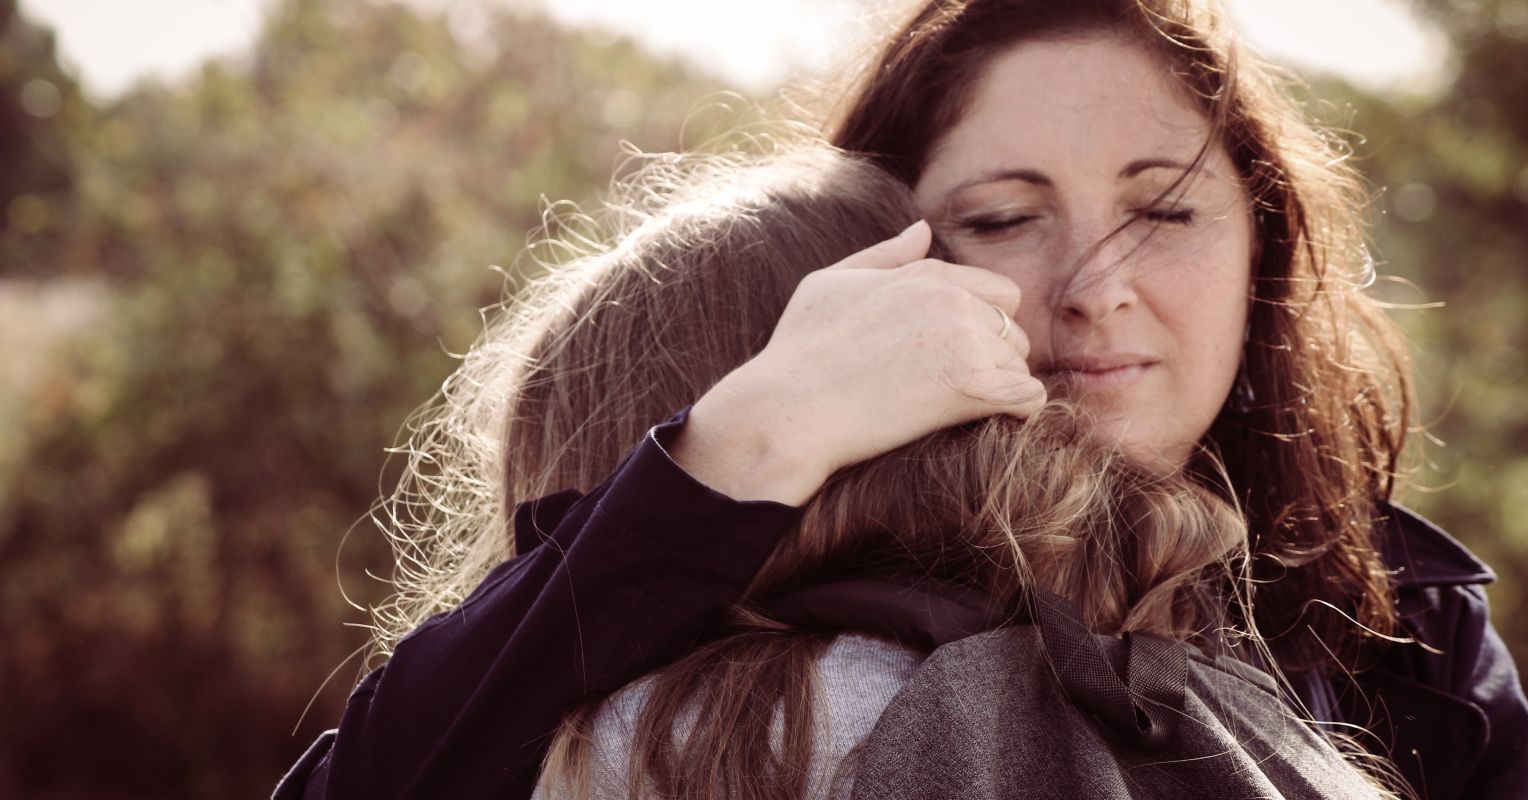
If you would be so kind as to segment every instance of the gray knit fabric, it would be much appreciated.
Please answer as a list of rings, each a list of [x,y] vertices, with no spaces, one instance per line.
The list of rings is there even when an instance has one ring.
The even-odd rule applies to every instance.
[[[870,733],[883,711],[920,664],[925,654],[883,639],[854,634],[837,635],[816,662],[820,693],[816,698],[819,724],[807,798],[828,798],[835,791],[842,797],[853,783],[850,774],[835,783],[835,774],[847,755]],[[636,719],[649,693],[651,677],[640,679],[611,696],[596,715],[592,732],[590,796],[598,800],[625,800],[628,796],[627,770]],[[533,800],[559,800],[568,795],[538,783]],[[778,736],[781,721],[778,713],[775,722]],[[681,737],[690,726],[681,723]]]
[[[1212,660],[1189,646],[1182,706],[1171,739],[1150,747],[1116,734],[1069,699],[1057,677],[1070,666],[1051,663],[1037,626],[1016,626],[973,636],[939,647],[926,661],[885,712],[860,752],[851,797],[872,800],[1062,798],[1217,798],[1375,798],[1380,793],[1322,737],[1294,716],[1274,692],[1271,678],[1258,670],[1227,660]]]

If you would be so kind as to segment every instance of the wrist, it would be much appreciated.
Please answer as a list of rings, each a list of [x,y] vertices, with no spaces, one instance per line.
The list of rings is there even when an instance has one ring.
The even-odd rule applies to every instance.
[[[796,443],[793,433],[801,427],[801,421],[793,418],[784,399],[777,394],[752,390],[729,375],[693,404],[687,420],[670,445],[670,455],[679,466],[701,483],[737,501],[766,500],[794,506],[804,505],[817,491],[832,471],[813,461],[811,447]]]

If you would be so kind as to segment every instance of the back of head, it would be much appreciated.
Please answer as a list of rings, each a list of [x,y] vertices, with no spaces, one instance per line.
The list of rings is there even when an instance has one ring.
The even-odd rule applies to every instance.
[[[712,384],[762,350],[798,282],[811,270],[832,264],[901,230],[919,218],[907,189],[882,171],[823,145],[800,145],[766,156],[659,156],[618,184],[607,215],[611,247],[554,268],[522,303],[516,322],[526,366],[511,395],[505,434],[506,491],[511,498],[527,499],[570,487],[587,491],[610,473],[626,450],[649,428],[700,397]]]
[[[602,212],[555,219],[560,229],[526,251],[536,278],[502,306],[490,310],[487,328],[431,403],[410,419],[404,476],[375,514],[397,553],[394,597],[374,610],[375,650],[384,654],[427,617],[457,605],[514,548],[505,519],[516,503],[570,488],[587,491],[602,481],[649,428],[698,398],[724,375],[762,349],[796,285],[808,271],[837,261],[909,225],[918,217],[906,187],[873,166],[814,140],[799,146],[776,145],[770,155],[664,155],[635,158],[638,168],[615,182]],[[543,250],[562,257],[543,261]]]
[[[1167,474],[1131,460],[1092,434],[1092,422],[1077,407],[1054,401],[1028,420],[997,416],[941,431],[835,475],[807,507],[800,529],[784,541],[757,580],[749,599],[849,575],[913,582],[929,581],[980,590],[996,608],[1014,616],[1024,612],[1030,588],[1062,595],[1077,607],[1088,629],[1101,633],[1148,632],[1188,641],[1228,623],[1228,577],[1245,541],[1245,528],[1233,506],[1182,473]]]

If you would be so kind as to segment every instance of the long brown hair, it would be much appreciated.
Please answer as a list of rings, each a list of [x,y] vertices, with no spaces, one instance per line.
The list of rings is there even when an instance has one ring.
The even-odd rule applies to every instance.
[[[1375,530],[1395,487],[1412,411],[1410,361],[1399,329],[1362,290],[1374,279],[1362,215],[1366,199],[1340,141],[1307,119],[1278,71],[1250,55],[1235,39],[1214,0],[934,0],[920,3],[906,21],[881,39],[886,43],[833,112],[829,126],[834,144],[866,155],[908,184],[915,185],[934,147],[960,119],[991,57],[1022,42],[1092,33],[1116,34],[1151,51],[1167,65],[1212,124],[1211,141],[1223,144],[1243,179],[1255,208],[1254,302],[1242,370],[1251,396],[1228,404],[1207,433],[1199,468],[1215,475],[1223,464],[1249,524],[1257,586],[1255,616],[1288,670],[1355,668],[1361,646],[1395,629],[1388,575],[1377,551]]]
[[[1247,531],[1233,506],[1189,477],[1146,468],[1093,437],[1088,419],[1076,407],[1054,402],[1029,421],[999,416],[942,431],[835,474],[806,507],[801,522],[785,536],[716,638],[656,675],[636,724],[628,785],[633,796],[765,798],[801,797],[812,778],[814,717],[812,664],[831,634],[791,627],[764,612],[764,600],[795,587],[851,576],[948,584],[978,590],[1003,612],[1018,613],[1031,587],[1053,591],[1076,603],[1090,628],[1107,633],[1143,631],[1218,645],[1236,597],[1226,597]],[[526,347],[526,365],[509,399],[505,474],[514,497],[535,496],[549,485],[590,486],[605,476],[630,442],[761,349],[797,283],[806,273],[895,233],[917,217],[909,187],[881,170],[821,145],[802,144],[789,153],[748,165],[729,160],[722,171],[670,165],[659,184],[685,184],[608,251],[565,268],[575,280],[552,279],[561,289],[541,302],[544,313]],[[571,716],[553,746],[542,780],[581,793],[595,702]],[[776,709],[782,709],[783,738],[778,748],[771,741]]]

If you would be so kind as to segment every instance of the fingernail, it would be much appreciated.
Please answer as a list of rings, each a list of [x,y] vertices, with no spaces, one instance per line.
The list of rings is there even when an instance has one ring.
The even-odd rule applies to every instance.
[[[900,237],[910,235],[921,227],[925,227],[928,225],[927,221],[923,219],[919,219],[899,234],[897,235]]]

